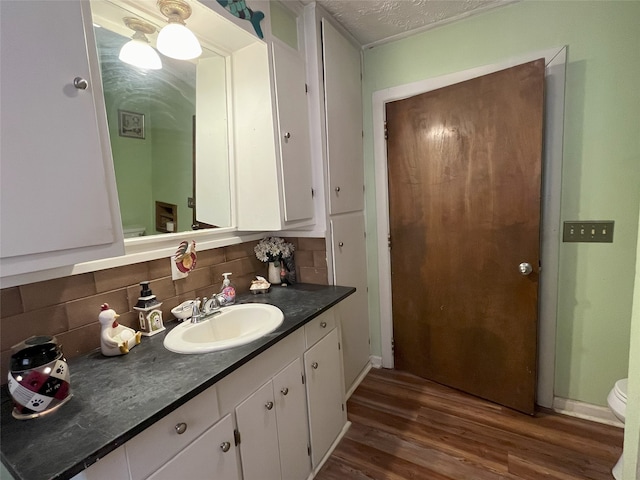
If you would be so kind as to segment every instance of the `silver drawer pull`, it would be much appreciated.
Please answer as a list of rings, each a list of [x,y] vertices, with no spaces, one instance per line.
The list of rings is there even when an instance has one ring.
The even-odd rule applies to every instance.
[[[313,369],[317,369],[318,368],[318,364],[317,362],[313,362],[311,365]]]
[[[283,387],[281,390],[281,393],[286,396],[287,395],[289,391],[287,387]]]
[[[175,425],[175,431],[179,434],[183,434],[187,429],[187,424],[182,422]]]
[[[338,193],[339,193],[341,189],[340,189],[339,185],[338,187],[335,187],[335,192]]]
[[[267,410],[271,410],[272,409],[274,405],[273,402],[269,401],[265,404],[265,408],[266,406]]]
[[[327,327],[327,323],[324,321],[323,320],[320,324],[321,328],[325,328]]]
[[[220,449],[225,453],[229,451],[231,446],[230,442],[226,442],[226,441],[220,445]]]

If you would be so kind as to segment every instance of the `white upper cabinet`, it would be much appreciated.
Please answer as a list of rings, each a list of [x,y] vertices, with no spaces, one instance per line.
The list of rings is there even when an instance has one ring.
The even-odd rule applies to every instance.
[[[330,214],[334,215],[364,209],[363,125],[360,51],[344,37],[327,21],[322,20],[323,61],[325,90],[325,99],[329,182]]]
[[[276,91],[280,160],[284,198],[284,211],[285,221],[292,221],[313,218],[312,181],[309,133],[309,125],[306,90],[305,62],[298,52],[290,48],[274,42],[272,46],[273,51],[274,77]]]
[[[123,240],[104,103],[96,58],[88,55],[87,49],[96,49],[87,2],[75,1],[58,2],[42,1],[23,2],[0,2],[1,40],[1,172],[0,215],[2,222],[0,245],[2,277],[6,277],[96,259],[117,256],[124,253]]]
[[[235,156],[236,165],[238,226],[239,230],[278,230],[312,224],[314,214],[311,181],[311,160],[305,80],[305,62],[298,52],[283,46],[274,44],[271,52],[266,44],[257,43],[232,54]]]

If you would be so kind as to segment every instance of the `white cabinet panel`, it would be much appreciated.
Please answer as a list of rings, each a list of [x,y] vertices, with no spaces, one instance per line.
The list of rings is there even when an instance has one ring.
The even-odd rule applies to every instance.
[[[273,378],[273,387],[276,410],[282,480],[303,480],[307,478],[311,470],[311,466],[307,448],[309,439],[305,389],[302,380],[302,359],[296,359]]]
[[[10,276],[124,253],[122,232],[104,104],[95,52],[88,53],[95,45],[87,2],[73,1],[60,2],[40,1],[0,2],[1,36],[1,155],[2,169],[0,197],[2,276]],[[75,78],[86,80],[86,85],[73,86]]]
[[[364,209],[364,186],[362,97],[360,51],[346,39],[328,22],[323,19],[322,24],[323,54],[327,140],[327,151],[329,170],[329,185],[330,211],[331,215]]]
[[[217,421],[219,417],[216,388],[210,387],[145,430],[126,443],[125,447],[129,461],[132,480],[140,480],[146,477],[174,455],[183,449]]]
[[[110,480],[114,479],[123,480],[130,480],[127,458],[126,459],[125,448],[121,446],[98,461],[85,470],[73,477],[72,480]]]
[[[344,425],[341,365],[338,346],[338,332],[334,329],[304,354],[304,360],[308,405],[312,459],[313,468],[317,466],[341,431]]]
[[[241,435],[240,448],[243,476],[244,480],[281,479],[279,455],[278,436],[272,383],[270,380],[244,401],[236,407],[236,418],[238,429]]]
[[[231,416],[227,415],[195,441],[183,450],[154,474],[150,476],[149,480],[205,479],[226,480],[240,480],[241,476],[238,468],[237,453],[234,443],[233,426]]]
[[[284,199],[284,216],[286,222],[312,218],[313,214],[311,159],[309,132],[309,123],[306,93],[305,62],[298,52],[274,42],[273,47],[273,53],[280,152],[280,166],[282,177],[282,188]]]
[[[356,287],[356,292],[338,305],[337,309],[340,319],[343,350],[345,388],[347,392],[369,361],[370,354],[367,285],[367,268],[364,214],[360,212],[332,217],[331,222],[334,268],[334,284]]]

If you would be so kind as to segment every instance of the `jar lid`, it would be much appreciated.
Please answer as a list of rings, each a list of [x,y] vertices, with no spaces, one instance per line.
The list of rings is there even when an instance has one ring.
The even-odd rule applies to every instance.
[[[22,371],[32,369],[47,364],[63,355],[56,338],[52,336],[33,336],[12,347],[13,353],[10,360],[11,366],[11,371]]]

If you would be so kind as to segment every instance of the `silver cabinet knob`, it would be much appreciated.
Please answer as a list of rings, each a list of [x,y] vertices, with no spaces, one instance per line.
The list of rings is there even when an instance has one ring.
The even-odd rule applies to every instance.
[[[176,423],[175,430],[177,433],[178,434],[183,434],[187,429],[187,424],[182,422],[177,424]]]
[[[281,390],[281,393],[286,396],[287,395],[289,391],[287,387],[283,387]]]
[[[85,79],[81,77],[75,77],[73,83],[75,88],[79,89],[84,90],[88,88],[88,81]]]
[[[267,410],[271,410],[272,409],[274,405],[273,402],[269,401],[265,404],[265,406]]]
[[[324,321],[323,320],[320,324],[321,328],[325,328],[327,327],[327,323]]]
[[[313,369],[317,369],[319,365],[318,364],[317,362],[313,362],[311,365]]]
[[[530,263],[524,262],[519,265],[519,271],[521,275],[526,276],[532,273],[533,269]]]
[[[285,140],[286,139],[290,139],[291,137],[291,136],[290,132],[286,132],[284,135]]]
[[[344,243],[343,242],[339,242],[338,246],[341,247],[345,246],[344,245]]]
[[[231,446],[230,442],[226,442],[226,441],[221,444],[220,443],[220,448],[224,453],[228,452]]]
[[[341,189],[340,189],[339,185],[338,187],[335,187],[335,192],[338,193],[339,193]]]

